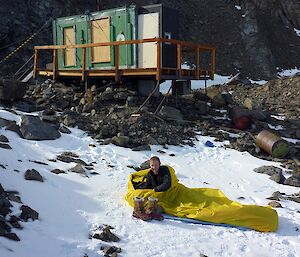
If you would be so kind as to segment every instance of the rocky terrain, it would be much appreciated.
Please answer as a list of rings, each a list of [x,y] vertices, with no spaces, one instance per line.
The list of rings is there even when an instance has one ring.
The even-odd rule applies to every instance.
[[[195,0],[187,1],[180,0],[176,1],[166,0],[160,1],[146,0],[138,1],[112,0],[93,1],[71,0],[62,1],[58,0],[37,1],[33,0],[22,1],[18,0],[12,2],[4,1],[0,8],[1,19],[0,28],[0,61],[35,32],[39,31],[42,26],[51,18],[83,13],[87,11],[96,11],[98,7],[103,9],[122,6],[126,4],[135,4],[139,6],[161,2],[165,5],[178,10],[180,14],[180,39],[213,45],[217,47],[216,73],[221,74],[234,74],[240,72],[253,79],[268,79],[275,78],[278,70],[299,67],[300,51],[300,38],[294,29],[300,29],[299,15],[300,11],[300,4],[298,0],[263,0],[211,0],[199,1]],[[6,61],[1,64],[0,77],[11,76],[33,53],[33,46],[41,44],[52,44],[51,26],[49,22],[27,45]]]

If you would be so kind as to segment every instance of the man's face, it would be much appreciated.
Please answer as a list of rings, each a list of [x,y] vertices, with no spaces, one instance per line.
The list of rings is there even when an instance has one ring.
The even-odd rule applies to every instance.
[[[150,160],[150,167],[151,169],[154,173],[155,174],[157,175],[158,174],[158,170],[160,166],[160,164],[158,160]]]

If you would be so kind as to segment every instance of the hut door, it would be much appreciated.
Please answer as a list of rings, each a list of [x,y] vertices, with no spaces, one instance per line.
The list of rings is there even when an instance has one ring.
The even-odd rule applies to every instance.
[[[103,18],[91,21],[91,29],[92,43],[103,43],[110,42],[110,17],[105,17],[107,18]],[[92,50],[92,61],[93,63],[97,63],[110,62],[111,60],[110,46],[102,46],[100,47],[93,47]]]
[[[140,14],[138,17],[138,38],[141,39],[152,38],[159,37],[159,13],[152,13],[148,14]],[[138,47],[138,64],[140,68],[156,68],[157,66],[157,47],[155,42],[147,43],[139,44]]]
[[[76,49],[74,48],[68,48],[70,49],[65,49],[64,54],[64,66],[76,66]],[[63,29],[63,35],[64,45],[75,45],[75,28],[73,27],[68,27]]]

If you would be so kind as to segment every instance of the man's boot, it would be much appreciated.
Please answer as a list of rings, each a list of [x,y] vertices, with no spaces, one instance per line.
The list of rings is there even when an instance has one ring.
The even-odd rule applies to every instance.
[[[159,220],[163,220],[164,218],[161,213],[162,213],[162,209],[158,204],[158,199],[153,197],[149,197],[148,200],[146,210],[145,212],[150,215],[152,219]]]
[[[139,197],[135,197],[134,200],[134,208],[132,216],[136,218],[140,219],[144,221],[148,221],[152,219],[150,214],[145,213],[144,208],[144,198]]]

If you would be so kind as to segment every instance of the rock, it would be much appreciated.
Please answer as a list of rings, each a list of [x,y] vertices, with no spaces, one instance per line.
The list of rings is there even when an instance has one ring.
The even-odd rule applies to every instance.
[[[127,147],[130,139],[129,138],[128,136],[114,136],[112,139],[112,143],[118,146]]]
[[[19,219],[26,222],[30,219],[34,220],[33,221],[38,219],[39,215],[38,212],[28,206],[24,205],[23,204],[20,208],[20,209],[22,212],[19,217]]]
[[[246,98],[244,101],[243,106],[249,110],[251,110],[255,109],[257,105],[255,104],[251,98]]]
[[[21,133],[23,138],[30,140],[51,140],[59,138],[61,136],[58,130],[58,127],[55,126],[51,123],[46,122],[42,121],[39,117],[25,115],[27,116],[22,116],[22,120],[20,128]]]
[[[270,176],[274,175],[275,174],[279,174],[277,173],[282,172],[282,169],[274,166],[260,166],[262,167],[255,168],[254,171],[258,173],[266,174]]]
[[[72,172],[87,176],[85,169],[83,168],[81,164],[77,164],[72,168],[68,170],[71,172]]]
[[[286,185],[294,186],[296,187],[300,187],[300,176],[298,176],[292,175],[292,176],[286,179],[284,183]]]
[[[140,145],[142,146],[133,147],[132,150],[135,151],[151,151],[151,147],[148,145]]]
[[[105,226],[100,234],[97,233],[92,236],[92,238],[98,239],[106,242],[119,242],[120,240],[120,238],[110,231],[110,229],[107,225],[106,228]]]
[[[18,99],[22,99],[26,92],[27,88],[27,84],[17,80],[9,79],[0,79],[0,98],[1,100],[12,101]]]
[[[251,110],[249,113],[250,117],[253,119],[261,121],[265,121],[270,118],[270,115],[267,113],[260,110]]]
[[[108,256],[113,257],[117,256],[117,254],[121,252],[121,248],[120,248],[113,246],[108,246],[104,247],[104,246],[100,248],[103,252],[104,256]]]
[[[210,101],[210,97],[209,97],[205,94],[199,91],[194,91],[193,94],[193,98],[199,100],[199,101],[208,102]]]
[[[148,135],[146,139],[148,143],[148,144],[153,145],[158,145],[159,144],[156,139],[155,139],[150,135]]]
[[[30,169],[32,170],[28,170],[26,171],[24,176],[26,180],[31,180],[43,182],[44,180],[42,176],[41,176],[39,172],[34,169]]]
[[[223,95],[223,94],[220,93],[216,95],[212,98],[212,106],[216,108],[225,107],[227,104],[225,99]]]
[[[199,115],[204,115],[208,113],[209,109],[209,108],[206,102],[202,101],[197,101],[195,104],[195,108],[197,109],[197,113],[201,114]]]
[[[285,180],[285,178],[282,173],[281,171],[277,173],[270,176],[270,179],[276,182],[276,183],[283,184],[284,184]]]
[[[23,228],[20,223],[19,224],[20,219],[14,215],[13,214],[10,218],[9,222],[12,226],[13,227],[18,229],[22,229]]]
[[[7,143],[10,141],[7,139],[8,138],[3,135],[0,135],[0,142]]]
[[[74,162],[80,164],[84,166],[88,166],[88,164],[82,160],[81,159],[77,159],[78,155],[72,153],[66,152],[64,153],[60,154],[62,155],[57,156],[57,160],[68,163]]]
[[[146,161],[139,165],[141,166],[139,166],[141,169],[142,170],[150,168],[150,161],[148,160]]]
[[[74,126],[76,123],[76,117],[73,115],[66,115],[63,121],[63,124],[67,126]]]
[[[272,201],[268,203],[268,205],[274,208],[282,208],[282,206],[279,202],[275,201]]]
[[[11,240],[16,241],[20,241],[20,238],[14,233],[7,233],[2,236],[5,237]]]
[[[159,112],[159,114],[163,119],[170,120],[175,120],[179,121],[183,120],[183,117],[181,113],[178,109],[168,106],[163,106]]]
[[[22,203],[20,196],[19,196],[12,192],[8,192],[8,198],[11,202],[12,201],[19,203]]]
[[[71,134],[71,132],[66,126],[62,126],[59,128],[59,132],[67,134]]]
[[[67,173],[65,171],[58,169],[53,169],[52,171],[51,169],[51,173],[58,174]]]
[[[10,207],[12,207],[11,203],[10,202],[5,195],[0,195],[0,214],[4,216],[5,216],[9,213],[11,212]]]
[[[0,143],[0,148],[7,149],[12,149],[10,145],[8,144],[6,144]]]

